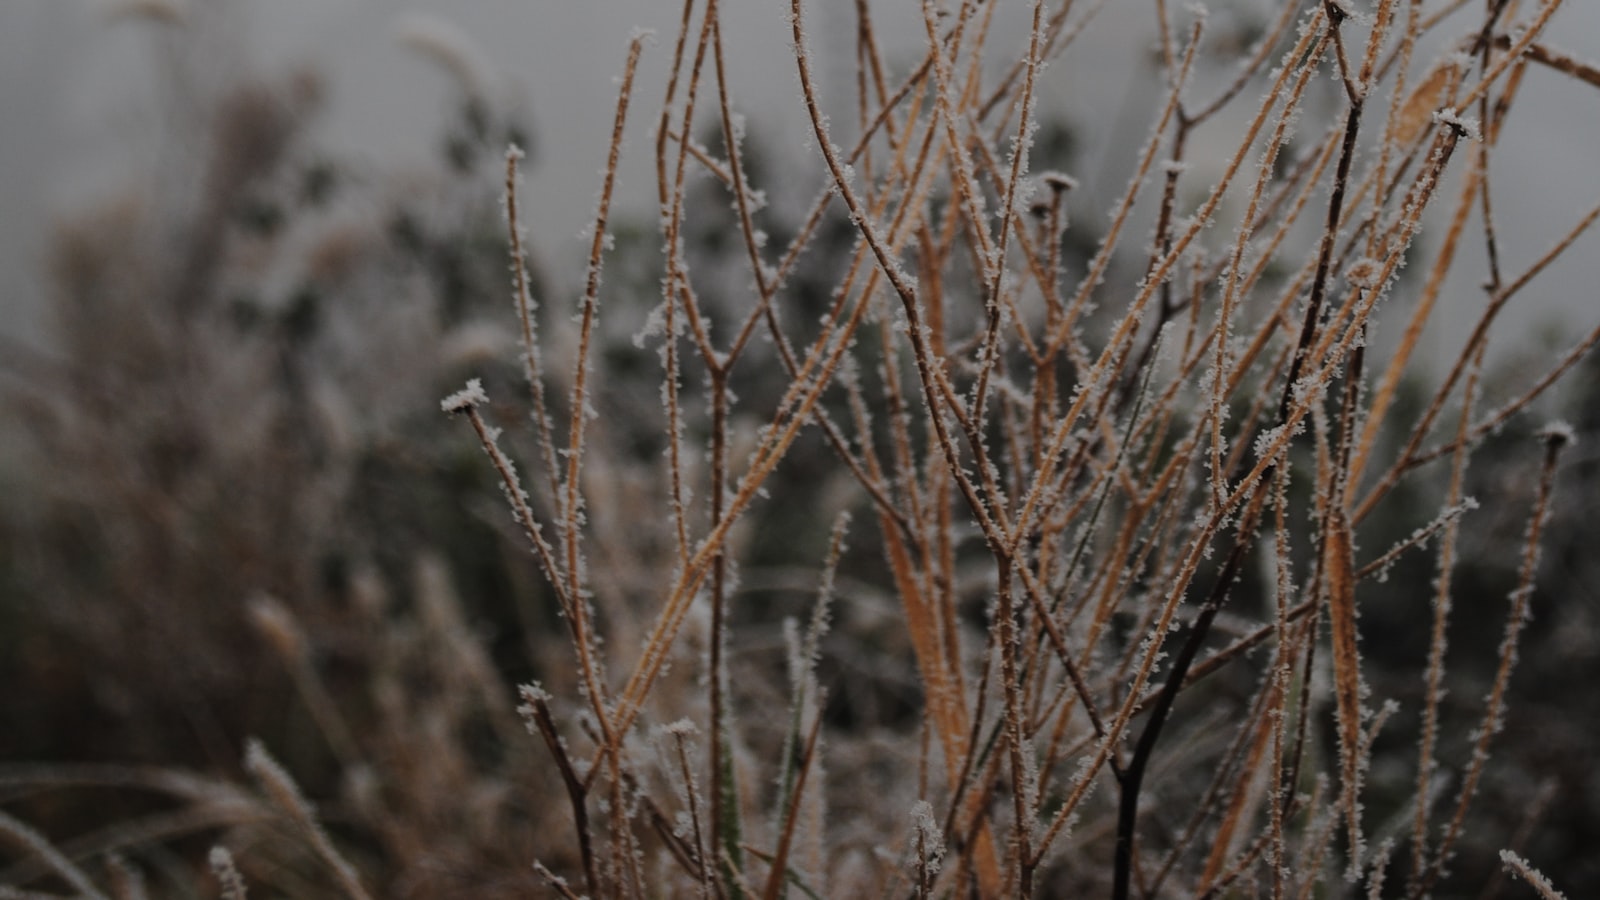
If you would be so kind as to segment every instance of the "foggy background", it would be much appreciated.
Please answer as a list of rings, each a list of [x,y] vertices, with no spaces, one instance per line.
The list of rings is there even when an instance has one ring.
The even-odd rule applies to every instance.
[[[580,231],[591,215],[627,40],[636,27],[662,35],[644,53],[617,197],[620,215],[649,222],[654,193],[649,142],[681,4],[667,0],[471,0],[405,4],[382,0],[226,0],[213,26],[222,33],[216,63],[271,75],[304,65],[321,74],[327,90],[315,137],[330,152],[389,169],[426,165],[457,94],[449,73],[397,39],[404,16],[422,14],[449,23],[473,44],[492,99],[520,112],[537,138],[525,190],[533,243],[558,293],[572,290],[582,266]],[[36,342],[48,332],[41,255],[52,223],[114,191],[158,152],[166,42],[183,39],[177,29],[112,17],[100,0],[3,0],[0,4],[0,123],[0,333]],[[1600,197],[1596,150],[1600,145],[1600,90],[1533,65],[1498,152],[1493,185],[1505,270],[1514,275]],[[1122,189],[1162,88],[1147,61],[1156,41],[1151,2],[1112,0],[1076,44],[1042,73],[1040,118],[1067,116],[1080,141],[1076,216],[1103,214]],[[750,134],[814,185],[816,165],[788,48],[787,0],[728,0],[723,5],[734,101],[750,120]],[[1595,307],[1590,252],[1571,253],[1507,311],[1492,357],[1514,345],[1550,340]],[[815,0],[807,8],[809,40],[832,113],[841,127],[853,120],[853,3]],[[1441,301],[1453,306],[1429,332],[1436,350],[1453,355],[1482,306],[1481,273],[1465,265]],[[1581,59],[1600,57],[1600,2],[1568,2],[1552,23],[1543,40]],[[874,0],[887,57],[903,69],[925,41],[916,1]],[[1030,6],[1025,0],[1001,0],[988,56],[998,64],[1023,45]],[[1212,31],[1237,16],[1265,17],[1276,4],[1215,2]],[[1206,133],[1200,132],[1189,158],[1206,161]],[[1215,131],[1219,158],[1228,135]],[[1482,248],[1470,243],[1462,252],[1477,258]],[[1171,4],[1179,24],[1190,14]],[[1210,84],[1229,73],[1210,72]]]

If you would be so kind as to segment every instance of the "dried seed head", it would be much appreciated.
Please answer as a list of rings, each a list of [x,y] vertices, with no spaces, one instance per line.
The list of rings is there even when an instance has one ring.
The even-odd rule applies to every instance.
[[[283,603],[269,595],[259,595],[247,603],[247,612],[252,625],[263,635],[280,657],[286,660],[300,659],[306,652],[307,640],[294,615]]]
[[[1077,187],[1076,180],[1059,171],[1048,171],[1041,174],[1041,179],[1045,185],[1053,191],[1059,193],[1069,191]]]
[[[1555,420],[1545,425],[1537,434],[1546,444],[1548,448],[1555,449],[1575,445],[1577,440],[1575,429],[1571,424],[1563,420]]]
[[[441,409],[445,412],[451,414],[459,414],[488,403],[488,399],[479,379],[470,379],[464,389],[448,396],[441,401]]]
[[[213,847],[209,855],[209,864],[221,887],[221,896],[226,900],[246,900],[247,894],[246,884],[243,877],[238,870],[232,855],[225,847],[219,845]]]

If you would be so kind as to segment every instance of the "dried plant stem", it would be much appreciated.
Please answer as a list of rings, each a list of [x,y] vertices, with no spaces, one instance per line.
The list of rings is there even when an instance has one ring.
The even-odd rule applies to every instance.
[[[7,838],[13,843],[28,850],[42,860],[81,895],[96,900],[109,900],[94,885],[93,880],[59,851],[43,836],[34,829],[4,812],[0,812],[0,836]]]
[[[252,741],[246,756],[246,766],[270,799],[289,819],[306,839],[318,856],[332,871],[341,890],[353,900],[371,900],[355,868],[340,854],[316,819],[312,808],[288,774],[267,752],[261,743]]]
[[[512,270],[523,351],[524,376],[529,386],[538,445],[542,454],[549,496],[556,497],[560,495],[553,426],[546,399],[544,370],[537,327],[537,304],[533,298],[518,199],[518,164],[523,156],[522,149],[513,146],[507,151],[504,199],[508,238],[512,259]]]
[[[1239,150],[1230,161],[1221,179],[1194,218],[1195,223],[1173,242],[1172,248],[1146,280],[1145,285],[1133,300],[1092,371],[1085,373],[1083,378],[1090,383],[1100,377],[1115,354],[1113,350],[1129,338],[1133,327],[1160,283],[1165,280],[1170,269],[1197,236],[1202,222],[1213,213],[1264,122],[1276,97],[1281,93],[1293,68],[1286,66],[1274,82],[1255,117],[1247,128]],[[1057,424],[1046,449],[1040,470],[1022,504],[1018,515],[1013,543],[1019,542],[1024,529],[1031,527],[1032,513],[1054,475],[1059,457],[1092,391],[1084,391],[1074,402]],[[1289,59],[1301,59],[1311,49],[1317,28],[1309,29],[1289,55]],[[1066,324],[1059,325],[1050,345],[1055,346],[1070,327]],[[1100,274],[1092,270],[1084,283],[1086,287],[1095,284]],[[1160,119],[1163,123],[1171,113],[1171,102]],[[1107,245],[1103,243],[1100,256],[1108,253]]]
[[[544,881],[546,885],[564,900],[584,900],[581,896],[574,892],[564,879],[551,872],[542,862],[534,861],[533,866],[534,870]]]
[[[1155,5],[1163,79],[1146,134],[1124,148],[1133,175],[1103,217],[1069,225],[1071,177],[1052,171],[1029,183],[1048,60],[1076,37],[1098,6],[1036,0],[1015,11],[1028,39],[1001,67],[987,57],[1006,15],[983,0],[925,2],[915,56],[898,64],[869,0],[849,8],[849,111],[833,121],[824,109],[802,0],[788,3],[790,46],[823,183],[811,200],[769,202],[738,106],[738,44],[717,0],[682,0],[654,142],[662,264],[659,303],[636,342],[659,343],[663,463],[656,489],[671,515],[614,535],[611,511],[591,525],[583,513],[616,462],[586,420],[616,394],[599,380],[613,350],[598,291],[620,143],[641,49],[629,46],[575,332],[560,447],[536,388],[534,430],[553,510],[536,512],[470,387],[446,407],[466,415],[490,456],[568,624],[585,748],[566,748],[553,702],[526,706],[562,777],[578,836],[564,873],[597,897],[647,894],[661,860],[665,890],[717,899],[826,891],[1028,897],[1054,887],[1062,866],[1093,858],[1112,897],[1249,893],[1311,897],[1337,872],[1378,886],[1396,848],[1390,822],[1363,821],[1363,779],[1393,705],[1364,710],[1366,684],[1389,685],[1388,659],[1362,659],[1358,615],[1404,552],[1434,541],[1441,563],[1416,789],[1413,886],[1437,881],[1484,763],[1475,755],[1455,816],[1430,848],[1434,755],[1446,742],[1444,643],[1468,462],[1485,432],[1528,406],[1600,341],[1599,327],[1498,411],[1476,409],[1488,332],[1501,310],[1600,218],[1600,207],[1521,273],[1504,273],[1488,175],[1495,141],[1529,64],[1558,57],[1532,38],[1558,4],[1544,0],[1530,16],[1491,0],[1454,46],[1471,50],[1413,72],[1413,58],[1440,21],[1415,3],[1380,0],[1361,18],[1342,0],[1283,4],[1248,49]],[[866,610],[882,597],[917,716],[916,824],[892,852],[840,875],[845,843],[822,831],[822,804],[861,775],[847,735],[844,769],[822,767],[820,747],[838,747],[821,706],[819,618],[807,632],[785,618],[789,711],[776,726],[750,715],[745,649],[762,640],[765,594],[797,584],[789,575],[738,585],[740,556],[767,561],[770,529],[815,524],[794,491],[877,522],[871,574],[856,574]],[[1477,210],[1491,269],[1490,304],[1443,385],[1415,421],[1396,421],[1403,384]],[[1366,345],[1461,140],[1479,131],[1462,108],[1485,122],[1415,314],[1369,394]],[[1413,470],[1446,453],[1455,456],[1442,506],[1406,538],[1362,522],[1384,497],[1415,497]],[[1335,120],[1296,138],[1318,72],[1335,75],[1343,100]],[[544,378],[528,276],[514,274],[529,379]],[[585,553],[611,566],[638,532],[651,546],[629,577],[585,572]],[[1183,96],[1218,51],[1238,63],[1199,106]],[[1237,113],[1229,151],[1186,176],[1227,110]],[[638,751],[638,729],[686,701],[689,718],[655,728],[658,771]],[[777,743],[775,791],[752,788],[761,751]],[[512,158],[506,166],[512,255],[522,260]],[[1507,648],[1482,736],[1504,712]],[[699,242],[706,200],[722,202],[715,241]],[[1432,432],[1459,389],[1466,397],[1447,439]],[[1141,216],[1155,219],[1150,246],[1127,249]],[[1323,754],[1311,728],[1331,719],[1335,756]],[[830,469],[813,488],[816,460],[795,457],[825,445]],[[705,756],[687,751],[688,729],[706,733]],[[842,695],[845,718],[861,714],[853,684]],[[1569,60],[1551,66],[1582,82],[1584,67]],[[823,580],[842,563],[837,531]],[[1371,559],[1358,543],[1381,534],[1382,552]],[[1220,239],[1205,231],[1214,216],[1231,220]],[[1369,102],[1385,107],[1381,130],[1368,122]]]
[[[1600,87],[1600,68],[1580,60],[1567,53],[1544,44],[1534,42],[1526,46],[1526,58],[1596,87]],[[1511,35],[1497,35],[1493,42],[1493,46],[1499,49],[1510,49],[1514,45]]]
[[[1459,791],[1454,812],[1431,862],[1409,893],[1413,897],[1425,895],[1431,890],[1454,852],[1454,845],[1462,833],[1467,809],[1475,794],[1489,755],[1489,744],[1502,727],[1507,689],[1516,661],[1521,632],[1529,617],[1529,605],[1534,592],[1540,554],[1540,540],[1550,513],[1550,501],[1561,451],[1571,442],[1571,431],[1564,425],[1547,429],[1541,436],[1545,445],[1545,453],[1523,549],[1517,585],[1511,594],[1507,622],[1499,651],[1499,662],[1482,721],[1477,730],[1471,758]]]
[[[1533,887],[1544,900],[1565,900],[1565,896],[1552,885],[1548,878],[1530,865],[1527,861],[1511,850],[1502,850],[1500,855],[1506,869],[1514,872]]]
[[[1600,217],[1600,205],[1596,205],[1520,275],[1508,282],[1495,292],[1445,379],[1414,427],[1410,437],[1393,465],[1355,508],[1354,515],[1357,522],[1363,519],[1394,486],[1419,452],[1422,442],[1480,346],[1486,343],[1491,326],[1508,301],[1575,243]]]
[[[1430,783],[1435,763],[1434,757],[1445,663],[1446,635],[1451,609],[1452,589],[1459,524],[1457,517],[1447,525],[1440,543],[1438,572],[1433,603],[1433,621],[1430,638],[1426,679],[1426,691],[1417,770],[1417,800],[1411,835],[1412,851],[1411,879],[1421,879],[1428,851],[1428,826],[1431,792]],[[1464,445],[1455,455],[1452,465],[1447,500],[1452,507],[1461,505],[1467,458]],[[1458,432],[1464,431],[1472,414],[1482,355],[1481,348],[1467,376]]]
[[[586,692],[603,730],[606,696],[599,673],[587,604],[565,591],[570,582],[561,576],[562,569],[553,546],[544,538],[542,528],[528,504],[528,499],[511,461],[498,446],[498,431],[487,424],[479,411],[477,397],[468,396],[458,407],[446,402],[446,410],[466,416],[499,475],[514,516],[533,548],[562,608],[563,616],[572,634],[572,642],[584,680]],[[481,390],[474,382],[469,384],[467,393]]]
[[[530,731],[537,731],[556,762],[567,794],[587,888],[591,896],[598,896],[599,884],[592,844],[592,836],[586,805],[587,789],[575,771],[548,706],[548,695],[536,686],[523,686],[520,691],[524,704],[520,709],[527,718]]]
[[[581,319],[576,362],[574,367],[565,479],[565,498],[561,508],[568,596],[578,612],[586,605],[579,546],[583,527],[582,498],[580,488],[586,424],[591,415],[588,381],[590,373],[590,352],[604,253],[607,248],[607,230],[624,126],[644,37],[635,37],[630,43],[619,93],[602,189],[594,222],[580,314]]]

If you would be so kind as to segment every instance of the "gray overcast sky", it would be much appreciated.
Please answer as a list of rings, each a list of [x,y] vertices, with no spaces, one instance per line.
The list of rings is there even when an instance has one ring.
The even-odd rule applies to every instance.
[[[227,0],[240,20],[238,53],[264,72],[309,62],[325,74],[331,87],[321,138],[334,147],[391,167],[425,160],[449,106],[450,86],[444,74],[395,40],[396,16],[417,11],[449,19],[475,42],[498,90],[530,110],[539,138],[539,157],[526,182],[535,242],[560,285],[576,277],[581,253],[576,235],[590,214],[626,42],[635,26],[655,29],[662,38],[647,50],[619,198],[625,210],[644,214],[654,194],[647,165],[648,130],[681,4],[668,0],[463,0],[399,3],[389,0]],[[39,254],[49,221],[116,186],[152,101],[160,39],[152,28],[107,24],[98,0],[0,0],[0,272],[0,331],[39,334]],[[1501,150],[1494,191],[1510,270],[1515,271],[1600,199],[1600,90],[1535,69]],[[1139,137],[1146,123],[1118,119],[1119,108],[1149,108],[1158,88],[1131,64],[1154,37],[1149,1],[1112,0],[1086,37],[1045,73],[1041,109],[1062,111],[1093,129],[1078,177],[1090,181],[1089,209],[1105,209],[1127,175],[1104,141]],[[752,133],[799,150],[804,141],[786,24],[787,0],[724,0],[725,27],[738,86],[734,99],[750,116]],[[1519,327],[1544,327],[1558,319],[1587,324],[1599,310],[1593,235],[1588,250],[1572,254],[1524,302]],[[840,0],[812,0],[807,5],[812,45],[825,72],[835,62],[832,92],[841,119],[848,119],[847,57],[827,55],[825,46],[850,47],[854,5]],[[1600,58],[1600,0],[1569,0],[1547,33],[1548,41],[1582,58]],[[917,0],[874,0],[891,58],[908,57],[921,39]],[[995,55],[1022,41],[1029,10],[1026,0],[999,1]],[[1447,317],[1444,345],[1460,342],[1482,297],[1466,271],[1456,292],[1463,307]]]

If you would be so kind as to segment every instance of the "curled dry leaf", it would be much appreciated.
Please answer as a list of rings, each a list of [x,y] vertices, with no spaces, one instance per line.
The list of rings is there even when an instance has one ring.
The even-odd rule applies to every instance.
[[[1412,145],[1431,122],[1434,112],[1446,104],[1447,99],[1459,83],[1462,70],[1460,61],[1454,57],[1445,57],[1433,66],[1412,91],[1401,108],[1395,121],[1394,134],[1397,145],[1403,147]]]

